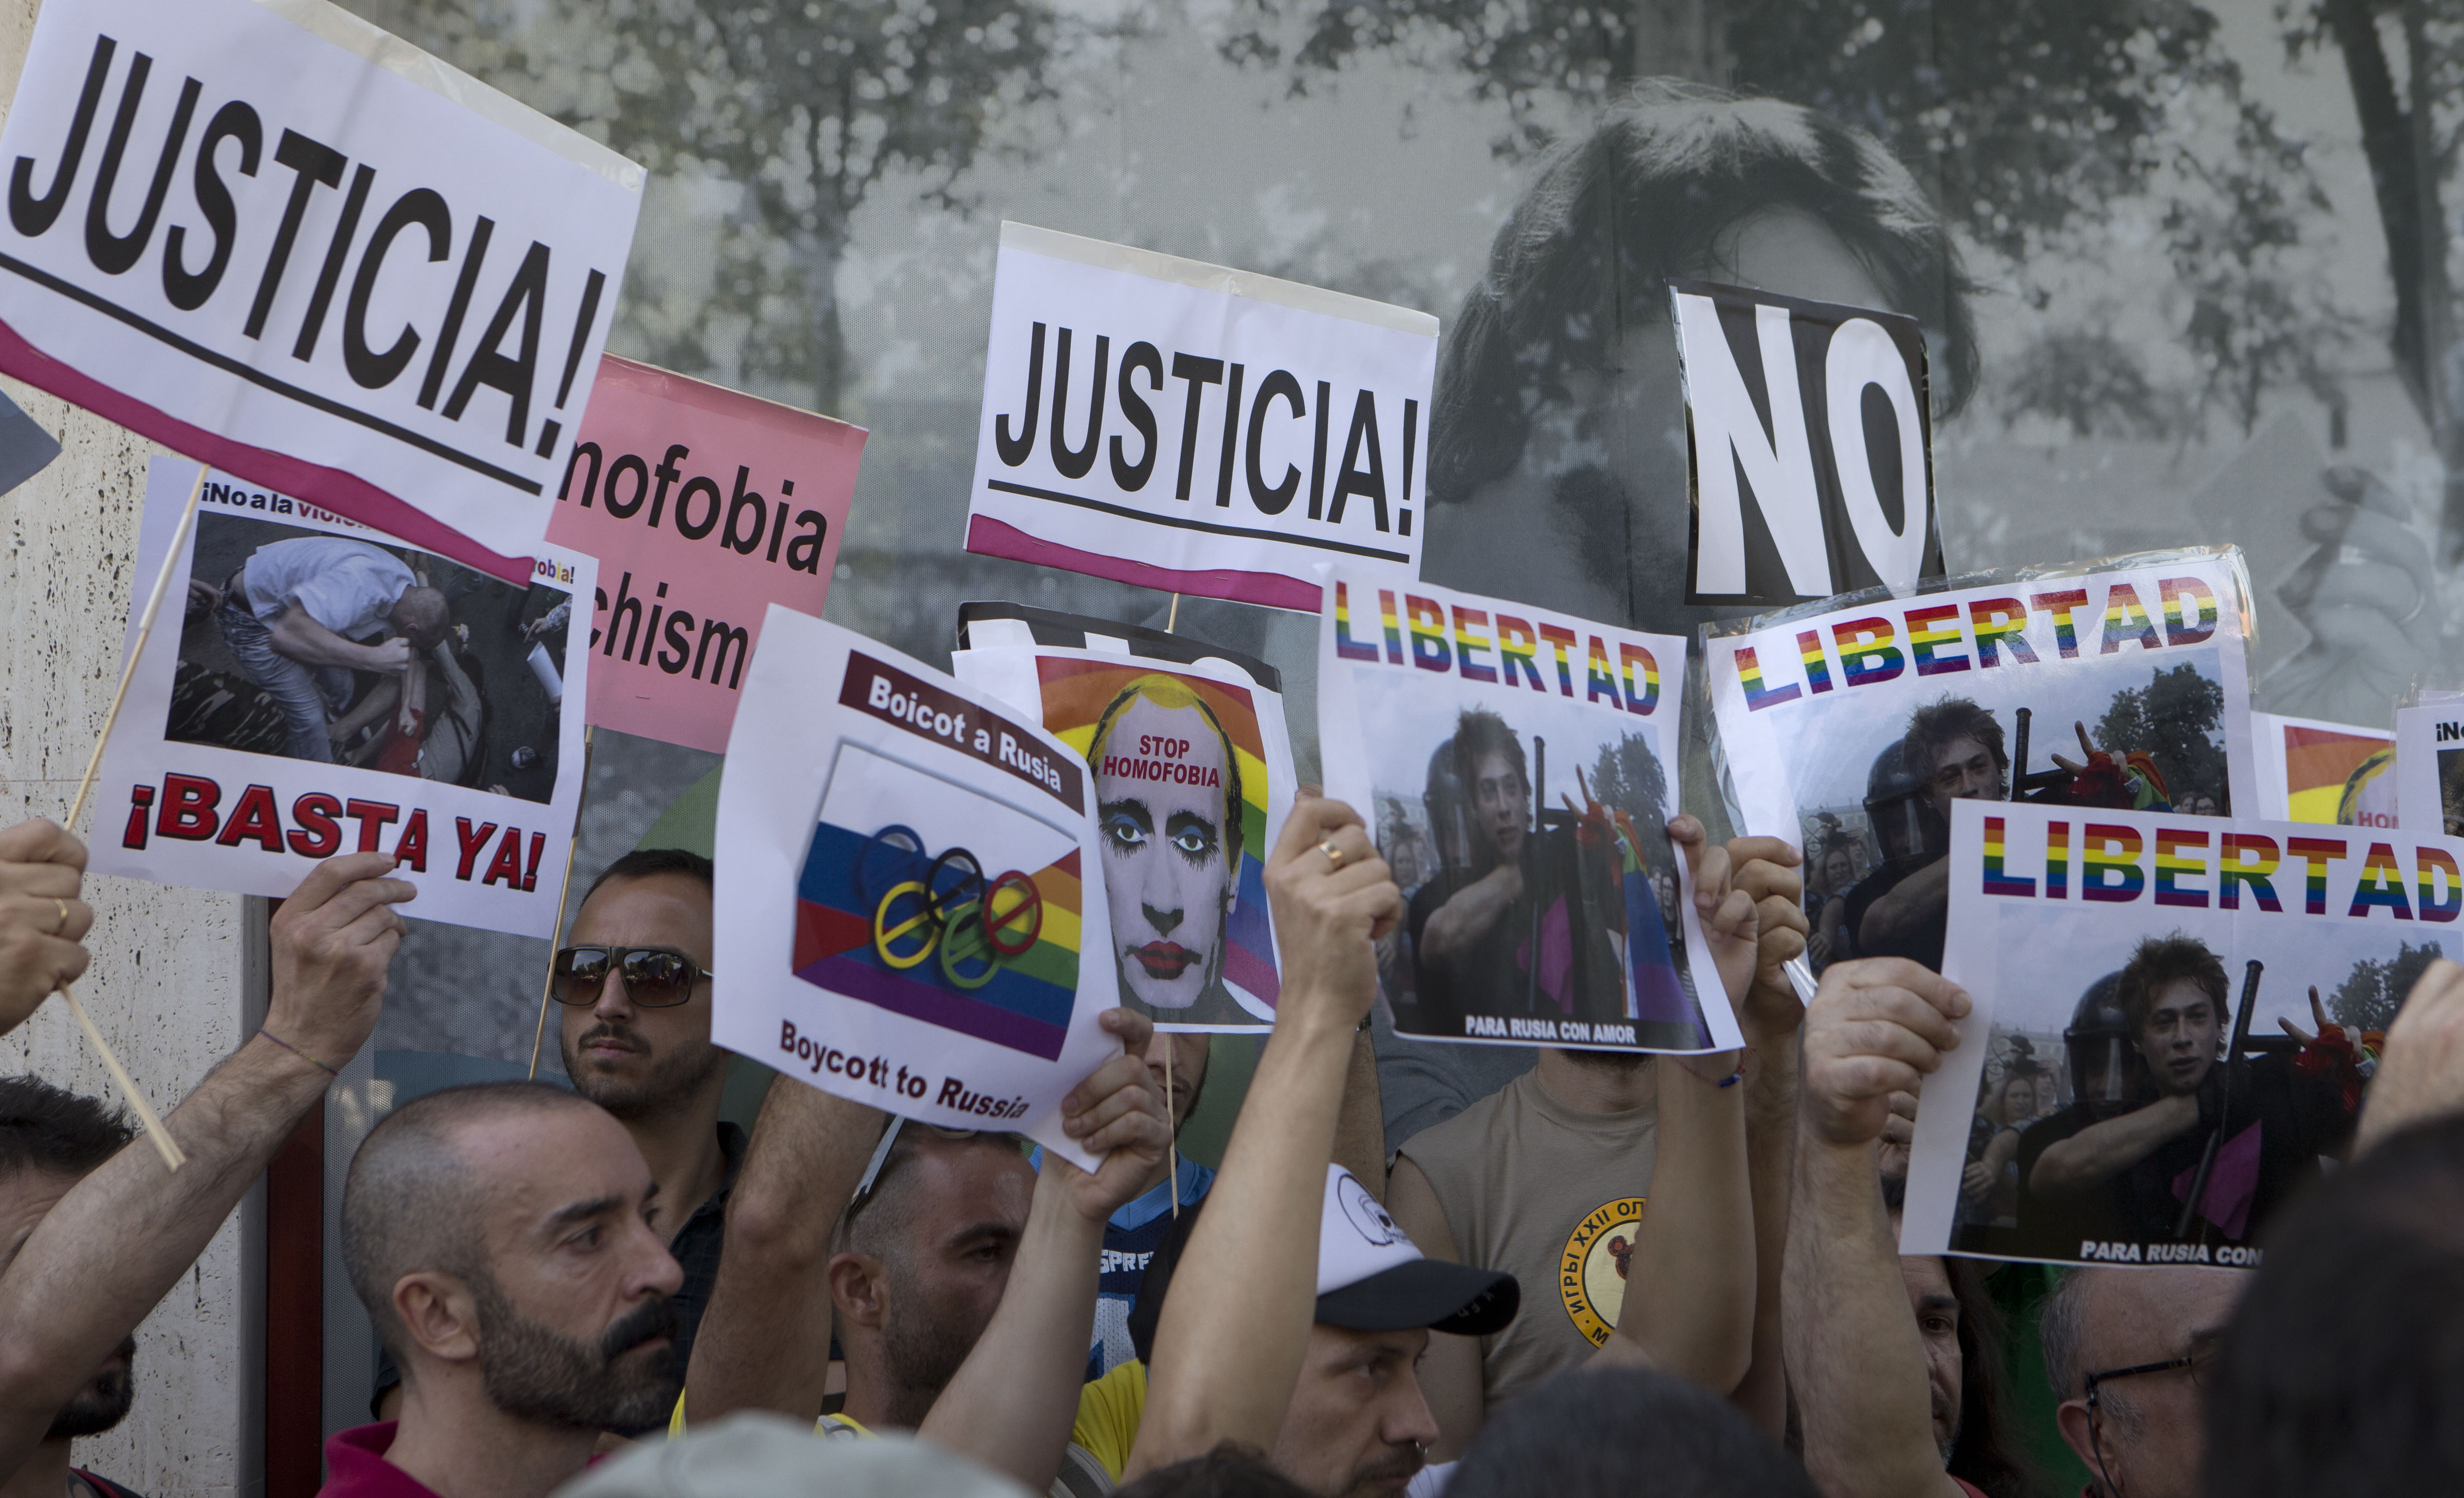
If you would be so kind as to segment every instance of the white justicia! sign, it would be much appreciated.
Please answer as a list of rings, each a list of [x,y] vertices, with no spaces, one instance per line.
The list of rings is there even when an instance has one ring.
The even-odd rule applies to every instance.
[[[1392,582],[1417,579],[1423,536],[1438,319],[1422,313],[1224,268],[1012,223],[1002,225],[967,549],[1185,593],[1313,612],[1321,593],[1314,567],[1328,560]]]
[[[0,222],[0,368],[229,472],[510,577],[537,548],[598,363],[641,202],[640,167],[320,0],[48,0],[0,141],[9,209]]]

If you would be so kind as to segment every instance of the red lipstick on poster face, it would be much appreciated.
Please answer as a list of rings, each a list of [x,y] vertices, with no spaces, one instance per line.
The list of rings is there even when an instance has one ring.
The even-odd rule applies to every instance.
[[[1199,954],[1173,942],[1159,941],[1130,949],[1130,955],[1142,966],[1149,977],[1159,981],[1177,980],[1199,959]]]

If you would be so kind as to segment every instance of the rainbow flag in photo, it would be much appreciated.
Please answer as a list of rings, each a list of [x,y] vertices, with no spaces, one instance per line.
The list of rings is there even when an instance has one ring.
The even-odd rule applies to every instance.
[[[1626,922],[1626,955],[1631,980],[1628,1018],[1643,1023],[1683,1025],[1694,1030],[1699,1044],[1709,1045],[1709,1035],[1680,977],[1656,892],[1634,843],[1631,826],[1620,824],[1617,843],[1621,856]]]
[[[1001,958],[989,981],[971,990],[946,980],[935,951],[922,961],[901,970],[883,960],[873,939],[877,900],[895,884],[928,879],[937,850],[917,851],[873,841],[872,836],[824,821],[818,824],[799,879],[792,968],[798,978],[822,989],[1047,1060],[1059,1059],[1075,1002],[1083,893],[1077,849],[1043,869],[1028,870],[1043,902],[1041,926],[1034,944],[1017,958]],[[859,860],[872,901],[869,903],[856,889]],[[987,868],[988,880],[1003,871]]]
[[[2284,724],[2283,733],[2289,816],[2292,821],[2334,825],[2343,820],[2348,789],[2359,790],[2354,779],[2374,758],[2392,748],[2389,736],[2359,729],[2345,731]]]

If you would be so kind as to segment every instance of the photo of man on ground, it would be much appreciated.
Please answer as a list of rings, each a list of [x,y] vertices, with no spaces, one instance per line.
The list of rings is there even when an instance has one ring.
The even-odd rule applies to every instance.
[[[567,594],[545,588],[521,589],[434,556],[376,539],[211,513],[200,516],[178,667],[165,730],[168,739],[407,775],[544,802],[555,784]]]

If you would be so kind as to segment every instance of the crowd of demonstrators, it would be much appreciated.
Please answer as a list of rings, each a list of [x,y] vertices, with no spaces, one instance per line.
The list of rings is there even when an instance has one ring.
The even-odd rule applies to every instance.
[[[560,1049],[574,1090],[621,1122],[659,1186],[653,1217],[685,1274],[673,1296],[678,1358],[688,1357],[719,1262],[728,1190],[744,1149],[743,1131],[719,1117],[727,1055],[711,1042],[712,866],[702,855],[680,849],[644,849],[623,855],[598,875],[577,912],[564,947],[554,954],[550,991],[561,1006]],[[388,1348],[380,1360],[375,1413],[388,1420],[399,1410],[399,1370]],[[665,1426],[664,1407],[640,1425],[618,1430],[627,1436]]]
[[[1669,827],[1693,875],[1713,971],[1749,1044],[1743,1054],[1633,1059],[1546,1048],[1532,1070],[1406,1142],[1381,1180],[1378,1085],[1363,1030],[1401,894],[1351,807],[1304,796],[1268,862],[1284,992],[1218,1174],[1173,1158],[1206,1075],[1205,1037],[1163,1036],[1127,1008],[1100,1017],[1118,1047],[1066,1098],[1063,1126],[1100,1164],[1090,1173],[1016,1137],[903,1122],[791,1081],[774,1084],[748,1141],[717,1119],[723,1058],[710,1043],[711,870],[691,853],[627,854],[592,884],[555,964],[568,1090],[520,1082],[444,1090],[393,1110],[353,1159],[342,1201],[343,1264],[401,1379],[384,1420],[328,1443],[329,1491],[394,1498],[541,1498],[578,1478],[613,1438],[668,1427],[676,1443],[585,1478],[588,1492],[819,1484],[833,1442],[859,1442],[891,1488],[1093,1495],[1601,1494],[1633,1486],[1685,1494],[2046,1498],[2016,1427],[1999,1315],[1976,1261],[1899,1254],[1896,1219],[1919,1086],[1957,1046],[1968,996],[1907,958],[1833,960],[1804,1005],[1785,975],[1810,928],[1793,852],[1766,839],[1713,846],[1688,818]],[[2052,1429],[2090,1475],[2086,1498],[2445,1489],[2464,1478],[2464,968],[2434,961],[2390,1027],[2344,1170],[2288,1198],[2261,1270],[2101,1267],[2068,1272],[2040,1309]],[[115,1498],[124,1488],[72,1466],[72,1444],[128,1413],[136,1330],[373,1026],[410,888],[371,853],[324,863],[276,913],[267,1024],[168,1115],[191,1164],[170,1175],[107,1107],[26,1077],[0,1087],[0,1498]],[[46,823],[0,832],[0,992],[20,1015],[82,960],[81,848]],[[2211,999],[2210,965],[2166,949],[2115,1003],[2145,1009]],[[1597,1251],[1631,1289],[1612,1312],[1573,1263]]]

